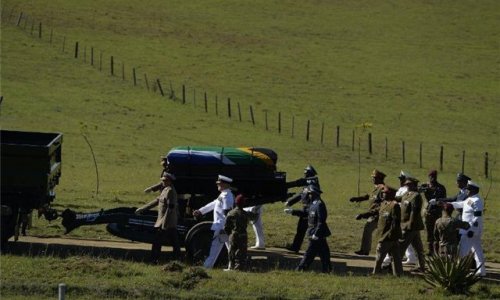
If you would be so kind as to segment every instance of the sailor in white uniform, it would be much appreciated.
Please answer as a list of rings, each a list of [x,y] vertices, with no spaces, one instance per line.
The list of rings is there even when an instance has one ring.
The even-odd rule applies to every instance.
[[[468,230],[461,229],[461,236],[459,248],[459,255],[462,257],[473,251],[476,263],[476,267],[480,267],[477,274],[484,277],[486,275],[484,255],[481,244],[481,240],[483,229],[483,213],[484,203],[479,194],[480,186],[470,180],[467,182],[468,198],[463,201],[457,202],[450,202],[454,207],[463,209],[462,216],[462,221],[469,223],[470,227]]]
[[[234,207],[234,196],[230,189],[230,184],[234,181],[230,178],[222,175],[219,175],[216,182],[220,195],[213,201],[193,212],[193,216],[197,217],[203,215],[213,210],[213,222],[211,229],[214,233],[209,255],[204,263],[204,268],[213,268],[214,265],[225,243],[229,250],[228,235],[223,231],[227,213]]]

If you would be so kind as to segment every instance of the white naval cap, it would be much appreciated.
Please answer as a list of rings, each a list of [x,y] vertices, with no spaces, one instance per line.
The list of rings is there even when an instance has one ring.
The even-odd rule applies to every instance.
[[[467,185],[467,187],[474,187],[478,189],[481,187],[476,183],[471,180],[468,180]]]
[[[409,173],[402,170],[401,170],[400,174],[398,178],[404,179],[409,178],[413,178],[413,176]]]
[[[218,183],[223,182],[228,183],[232,183],[233,179],[230,178],[226,176],[222,175],[218,175],[218,180],[216,182]]]

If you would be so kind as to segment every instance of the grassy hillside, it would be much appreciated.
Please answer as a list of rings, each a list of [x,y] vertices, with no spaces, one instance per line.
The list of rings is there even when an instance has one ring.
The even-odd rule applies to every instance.
[[[400,169],[405,169],[424,181],[429,168],[438,168],[439,145],[446,145],[445,168],[439,179],[454,194],[454,174],[460,170],[462,150],[467,150],[466,172],[482,184],[484,196],[490,182],[484,177],[482,154],[488,150],[494,163],[500,147],[498,115],[500,111],[499,65],[499,5],[497,1],[396,2],[372,1],[359,2],[341,1],[265,1],[246,3],[223,1],[146,1],[140,3],[125,1],[3,1],[1,48],[1,125],[3,129],[63,132],[63,176],[57,190],[56,209],[71,208],[84,211],[121,206],[136,206],[150,200],[141,191],[156,180],[159,172],[158,157],[177,145],[263,146],[272,148],[279,153],[279,168],[293,178],[301,176],[303,167],[309,162],[318,169],[329,210],[329,224],[334,233],[330,241],[331,250],[350,252],[357,249],[363,225],[353,217],[367,208],[348,203],[347,199],[357,193],[358,157],[351,149],[351,134],[357,123],[372,122],[375,152],[370,156],[366,150],[366,132],[363,136],[361,163],[361,192],[370,190],[370,172],[375,166],[388,174],[388,183],[394,186]],[[498,220],[500,192],[496,175],[499,167],[493,167],[493,182],[485,216],[485,249],[487,260],[500,261],[499,230],[494,225]],[[265,207],[264,222],[268,245],[281,246],[292,239],[297,219],[282,214],[282,203]],[[144,89],[143,73],[151,79],[159,78],[165,88],[171,80],[177,97],[181,97],[181,84],[187,85],[187,105]],[[36,220],[32,234],[58,235],[63,231],[59,223]],[[74,230],[73,236],[111,238],[101,226]],[[82,134],[88,136],[96,155],[100,179],[99,196],[95,197],[96,181],[92,156]],[[89,64],[90,46],[95,48],[96,57],[103,50],[103,70]],[[38,39],[36,28],[31,36],[32,19],[44,24],[43,39]],[[341,147],[335,147],[333,138],[336,125],[342,126]],[[407,164],[402,166],[399,147],[402,139],[407,145]],[[312,119],[312,142],[305,142],[305,122]],[[418,166],[418,144],[424,142],[424,167]],[[233,101],[233,119],[226,117],[226,100],[229,96]],[[132,66],[137,68],[139,88],[132,85],[130,71]],[[283,112],[283,133],[277,134],[277,112]],[[109,76],[109,55],[114,55],[116,77]],[[248,105],[253,105],[257,120],[255,127],[250,124]],[[325,121],[325,145],[319,144],[320,124]],[[204,112],[202,100],[205,90],[209,97],[209,113]],[[388,162],[384,157],[384,137],[390,141]],[[243,122],[237,121],[236,102],[243,108]],[[296,121],[295,138],[291,137],[290,126],[292,113]],[[269,112],[269,132],[264,128],[264,109]],[[76,40],[80,46],[80,58],[73,59]],[[14,26],[21,11],[30,17]],[[215,94],[219,99],[219,116],[214,115]],[[121,79],[121,62],[125,62],[126,80]],[[53,29],[53,42],[49,45],[49,32]],[[60,51],[64,36],[66,52]],[[196,105],[192,100],[196,88]]]

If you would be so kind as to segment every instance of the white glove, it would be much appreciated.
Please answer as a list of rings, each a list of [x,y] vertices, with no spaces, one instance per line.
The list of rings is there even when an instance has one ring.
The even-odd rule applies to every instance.
[[[292,214],[293,209],[289,208],[285,208],[284,211],[286,214]]]
[[[139,208],[137,210],[136,208],[135,214],[137,215],[141,215],[143,210]]]
[[[311,240],[318,240],[319,239],[314,233],[311,237]]]
[[[431,205],[435,205],[437,201],[435,200],[437,199],[432,199],[428,201],[428,204]]]

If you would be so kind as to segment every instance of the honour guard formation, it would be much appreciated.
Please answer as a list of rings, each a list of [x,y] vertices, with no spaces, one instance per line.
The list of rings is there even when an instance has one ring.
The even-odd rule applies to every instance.
[[[375,168],[370,175],[373,187],[370,192],[362,196],[351,197],[348,201],[356,203],[368,201],[368,210],[355,216],[356,220],[366,219],[363,231],[359,250],[354,251],[355,255],[368,256],[372,248],[372,239],[376,244],[376,250],[373,274],[380,274],[385,269],[392,269],[392,274],[400,277],[403,273],[403,265],[415,265],[414,272],[425,272],[425,257],[435,255],[457,258],[473,253],[478,268],[477,275],[486,276],[484,256],[481,244],[481,239],[483,228],[483,201],[479,194],[480,187],[467,176],[461,173],[457,174],[456,181],[458,192],[454,197],[447,197],[446,187],[437,181],[438,173],[435,169],[428,172],[428,182],[419,185],[419,180],[403,169],[398,176],[400,186],[396,189],[385,184],[386,174]],[[262,219],[262,205],[244,207],[247,199],[243,194],[234,195],[231,186],[233,179],[220,173],[216,182],[217,188],[220,193],[216,199],[193,212],[193,216],[200,217],[210,212],[213,213],[211,249],[203,265],[207,268],[213,268],[224,245],[228,249],[229,261],[226,271],[238,270],[243,271],[250,268],[247,251],[248,245],[247,226],[251,224],[255,234],[255,244],[249,248],[260,250],[265,250],[265,240]],[[313,166],[307,165],[304,170],[304,177],[287,183],[287,188],[300,187],[300,192],[291,195],[285,202],[284,213],[297,217],[296,231],[291,243],[285,247],[292,253],[299,253],[304,239],[307,239],[307,247],[300,262],[296,267],[296,271],[304,271],[308,269],[316,256],[320,257],[322,272],[327,273],[333,271],[327,239],[332,234],[327,224],[327,205],[321,197],[321,191],[317,171]],[[177,208],[177,197],[174,186],[175,176],[164,167],[160,183],[145,190],[145,192],[161,191],[160,196],[147,205],[137,209],[137,215],[155,206],[159,207],[158,219],[155,224],[158,242],[153,244],[151,260],[158,260],[162,241],[166,239],[173,241],[175,259],[179,256],[178,238],[175,231],[169,230],[178,221],[172,210]],[[301,206],[295,210],[291,207],[299,202]],[[421,235],[422,230],[425,234],[426,248]]]

